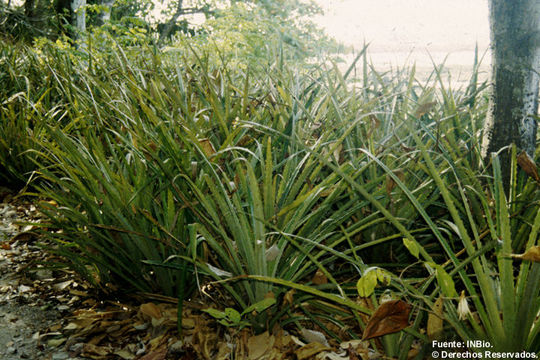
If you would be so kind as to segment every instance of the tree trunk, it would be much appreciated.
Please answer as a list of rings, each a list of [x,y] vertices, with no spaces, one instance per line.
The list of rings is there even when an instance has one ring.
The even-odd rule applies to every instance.
[[[176,10],[172,17],[164,26],[159,36],[161,42],[165,39],[169,37],[174,26],[179,17],[184,14],[183,4],[183,0],[178,0]]]
[[[81,33],[85,32],[86,28],[86,0],[72,0],[71,4],[71,8],[73,13],[73,25],[76,29],[78,33],[77,36]]]
[[[32,19],[34,16],[35,4],[35,0],[26,0],[24,3],[24,12],[26,17],[30,19]]]
[[[524,150],[529,156],[534,157],[536,146],[537,122],[535,118],[538,108],[539,75],[540,67],[540,0],[490,0],[489,5],[492,54],[492,90],[489,108],[484,131],[483,148],[483,158],[488,161],[491,153],[496,152],[513,143],[517,146],[518,152]],[[510,155],[508,150],[502,150],[500,156],[504,185],[508,190],[510,181]]]
[[[115,1],[116,0],[102,0],[101,4],[105,7],[99,15],[99,24],[102,25],[109,23],[111,18],[111,14],[112,6],[114,5]]]

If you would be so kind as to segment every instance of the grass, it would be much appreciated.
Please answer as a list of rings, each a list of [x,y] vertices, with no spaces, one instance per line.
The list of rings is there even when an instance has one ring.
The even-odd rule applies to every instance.
[[[342,73],[331,60],[322,65],[290,64],[281,57],[261,59],[260,66],[232,68],[210,57],[187,47],[161,54],[151,47],[101,49],[96,45],[87,57],[68,49],[43,46],[39,52],[3,44],[0,75],[10,83],[3,90],[0,158],[6,179],[31,183],[30,192],[54,201],[41,205],[49,220],[43,234],[74,269],[103,292],[153,292],[181,298],[200,296],[212,306],[234,308],[242,317],[241,324],[259,332],[279,326],[293,332],[313,326],[335,339],[358,338],[375,306],[388,298],[403,299],[413,305],[409,329],[371,342],[387,355],[405,359],[414,340],[420,340],[425,353],[434,334],[423,334],[428,318],[436,312],[436,300],[442,297],[444,326],[439,335],[441,339],[488,340],[501,351],[540,350],[538,331],[538,266],[509,257],[536,246],[540,220],[538,187],[514,166],[512,191],[508,198],[502,191],[496,155],[489,168],[481,160],[479,145],[487,104],[484,84],[477,84],[475,66],[469,87],[451,90],[438,66],[424,83],[416,80],[414,67],[380,74],[368,62],[365,48],[355,60],[364,76],[353,79],[353,67]],[[358,301],[358,289],[376,270],[381,276]],[[472,312],[464,315],[456,310],[463,290]],[[45,79],[35,69],[47,70]],[[209,286],[218,290],[207,297]]]

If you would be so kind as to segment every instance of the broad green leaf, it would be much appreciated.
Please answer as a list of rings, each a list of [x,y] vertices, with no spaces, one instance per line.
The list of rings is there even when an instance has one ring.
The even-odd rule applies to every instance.
[[[254,304],[253,304],[247,308],[242,312],[242,315],[255,311],[259,313],[265,310],[275,304],[276,302],[275,298],[266,298],[262,300]]]
[[[236,310],[232,308],[226,308],[225,311],[225,315],[227,318],[228,319],[235,324],[239,324],[241,320],[241,314]]]
[[[384,269],[376,267],[372,267],[365,270],[364,275],[358,280],[357,285],[357,289],[359,296],[364,297],[370,296],[374,291],[375,287],[379,284],[386,285],[390,284],[392,274]]]
[[[359,296],[363,297],[367,297],[373,294],[375,288],[377,284],[377,275],[375,271],[371,271],[366,273],[358,280],[357,285],[357,289]]]
[[[416,242],[406,238],[403,238],[403,242],[405,246],[414,257],[418,259],[420,251],[419,244]]]
[[[441,290],[446,297],[459,297],[455,288],[455,284],[451,276],[446,272],[442,266],[434,263],[429,263],[429,265],[435,268],[435,275],[439,286]]]
[[[213,317],[217,319],[223,319],[226,317],[226,313],[223,312],[212,308],[207,308],[209,309],[203,309],[202,311],[207,313]]]
[[[384,269],[380,268],[375,268],[374,271],[376,273],[378,282],[383,285],[389,285],[392,277],[392,274]]]

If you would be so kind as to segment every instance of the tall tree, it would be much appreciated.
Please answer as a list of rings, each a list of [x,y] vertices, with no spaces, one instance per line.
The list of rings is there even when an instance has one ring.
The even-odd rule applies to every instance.
[[[489,109],[484,132],[483,147],[483,156],[487,161],[491,153],[496,152],[511,144],[515,144],[519,151],[525,151],[530,157],[534,156],[536,145],[537,123],[536,117],[538,108],[540,57],[540,0],[490,0],[489,5],[492,52],[492,90]],[[500,155],[504,185],[508,189],[510,178],[510,156],[509,151],[502,151]]]
[[[111,19],[111,16],[112,8],[115,2],[115,0],[101,0],[101,4],[102,8],[100,13],[99,14],[99,18],[98,23],[101,25],[109,23]]]
[[[86,0],[72,0],[71,5],[71,9],[74,15],[73,20],[73,24],[79,33],[86,31]]]

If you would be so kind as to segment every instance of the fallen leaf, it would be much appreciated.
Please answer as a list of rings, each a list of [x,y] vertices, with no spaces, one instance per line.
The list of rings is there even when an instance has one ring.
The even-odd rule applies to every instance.
[[[63,328],[65,329],[63,330],[75,330],[79,328],[79,325],[73,322],[71,322]]]
[[[349,349],[351,346],[356,349],[356,348],[361,347],[363,348],[365,343],[364,340],[356,339],[355,340],[351,340],[340,343],[340,348],[344,349],[345,350]]]
[[[247,342],[247,347],[250,360],[255,360],[260,358],[272,348],[274,344],[275,340],[274,336],[270,335],[267,331],[259,335],[250,337]]]
[[[64,343],[66,340],[66,338],[55,338],[47,341],[47,345],[50,347],[57,347]]]
[[[99,357],[103,357],[111,353],[109,349],[105,347],[101,346],[97,346],[92,344],[87,343],[83,345],[83,349],[81,355],[88,357],[94,358]]]
[[[158,351],[166,342],[167,340],[167,336],[163,334],[154,338],[148,342],[148,347],[154,351]]]
[[[295,351],[296,356],[298,360],[310,359],[311,358],[317,354],[321,352],[331,350],[329,347],[325,346],[324,345],[317,342],[314,342],[303,346]]]
[[[348,349],[347,347],[347,353],[349,356],[349,360],[360,360],[360,359],[353,346],[351,345],[350,344]]]
[[[432,312],[430,312],[428,316],[427,329],[427,334],[430,340],[439,339],[442,333],[443,329],[443,313],[444,307],[443,298],[441,295],[435,302],[433,306]]]
[[[122,349],[114,352],[114,355],[118,356],[124,360],[131,360],[135,358],[137,356],[126,350]]]
[[[65,289],[70,286],[73,282],[73,280],[69,280],[65,281],[62,282],[58,283],[57,283],[53,285],[53,288],[58,291],[61,291]]]
[[[514,258],[536,262],[540,262],[540,246],[534,246],[528,249],[527,249],[525,253],[521,254],[512,254],[511,256]]]
[[[401,300],[391,300],[381,304],[371,316],[364,331],[362,339],[365,340],[381,336],[399,331],[409,326],[408,320],[411,309],[412,306]]]
[[[162,317],[162,315],[161,311],[158,306],[153,303],[145,303],[140,306],[140,310],[142,314],[146,315],[152,318],[158,319]]]
[[[328,346],[329,346],[328,342],[325,336],[322,332],[301,328],[301,333],[303,337],[306,341],[308,343],[312,343],[317,342],[323,345]]]
[[[10,241],[12,243],[16,242],[14,241],[23,242],[31,242],[29,241],[36,238],[36,234],[35,234],[31,232],[21,232],[11,238]]]
[[[206,138],[204,139],[199,140],[199,143],[206,157],[210,157],[216,153],[215,149],[213,145],[210,141],[210,140]]]
[[[294,301],[294,297],[295,291],[296,290],[292,289],[288,291],[287,291],[284,296],[283,301],[284,305],[287,304],[288,304],[292,305]]]
[[[540,176],[539,176],[536,164],[532,158],[524,151],[522,151],[517,157],[517,162],[520,167],[531,177],[540,184]]]
[[[167,353],[167,349],[161,349],[157,351],[154,351],[140,358],[140,360],[165,360],[166,358]]]
[[[231,358],[231,352],[232,344],[228,344],[227,342],[220,342],[218,346],[218,350],[217,354],[214,355],[215,360],[230,360]]]
[[[313,284],[317,285],[326,284],[328,283],[328,280],[325,274],[319,269],[318,269],[311,280]]]

